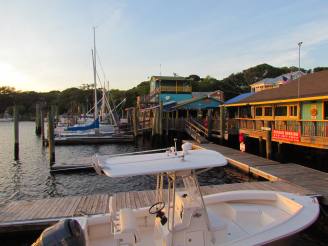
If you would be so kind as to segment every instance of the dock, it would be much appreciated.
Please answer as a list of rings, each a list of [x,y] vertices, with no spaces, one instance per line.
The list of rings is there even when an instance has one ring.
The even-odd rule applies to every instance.
[[[258,156],[220,145],[211,143],[207,143],[201,144],[194,142],[194,146],[197,147],[214,150],[219,152],[225,156],[229,164],[247,173],[258,176],[270,181],[275,182],[281,181],[296,185],[312,191],[313,195],[319,196],[321,204],[328,205],[328,173],[323,172],[294,163],[282,163],[275,161],[266,159]]]
[[[73,196],[58,198],[51,198],[26,201],[13,201],[0,208],[0,233],[36,230],[41,230],[53,224],[59,220],[65,218],[88,215],[102,214],[109,212],[109,200],[111,196],[116,209],[124,208],[128,207],[133,208],[147,207],[151,205],[155,202],[155,190],[149,190],[147,191],[136,191],[122,192],[114,194],[98,194],[79,196]],[[282,164],[278,162],[266,159],[234,149],[212,143],[194,144],[194,148],[204,148],[214,150],[223,154],[227,159],[230,165],[247,173],[264,178],[266,181],[236,183],[230,184],[203,186],[201,188],[204,195],[236,190],[269,190],[287,192],[303,195],[318,197],[319,201],[324,205],[328,205],[328,174],[293,163]],[[85,157],[81,161],[88,161]]]
[[[54,143],[55,141],[55,145],[72,145],[93,144],[100,144],[121,143],[129,143],[134,141],[134,139],[133,135],[119,135],[115,136],[87,136],[69,137],[65,137],[55,138]]]
[[[57,173],[63,173],[82,172],[93,172],[95,171],[93,166],[92,163],[92,157],[79,157],[69,160],[67,160],[64,162],[57,163],[51,166],[50,171],[50,173],[54,174]]]
[[[109,212],[109,194],[95,194],[97,195],[74,196],[33,200],[29,201],[14,201],[9,203],[0,209],[0,233],[17,232],[22,231],[41,230],[55,223],[60,219],[79,216],[101,214]],[[201,188],[204,195],[227,191],[253,189],[268,190],[290,192],[302,195],[316,195],[311,191],[303,188],[297,185],[282,181],[273,182],[269,181],[264,181],[260,182],[253,182],[226,184],[222,185],[202,186]],[[155,190],[149,190],[147,191],[141,191],[121,192],[113,195],[113,199],[116,209],[125,208],[133,208],[148,207],[155,203]]]

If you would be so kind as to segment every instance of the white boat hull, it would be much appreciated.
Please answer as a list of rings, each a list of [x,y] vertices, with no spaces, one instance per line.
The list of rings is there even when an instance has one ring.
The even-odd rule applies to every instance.
[[[148,213],[148,207],[137,209],[115,211],[114,207],[110,206],[111,214],[77,218],[83,228],[88,246],[116,245],[137,245],[152,246],[156,245],[179,246],[248,245],[260,245],[272,243],[285,239],[303,230],[312,224],[317,218],[319,214],[319,206],[316,198],[295,195],[281,192],[249,190],[250,191],[239,191],[227,192],[204,196],[204,201],[206,205],[211,229],[208,230],[203,209],[195,207],[180,193],[176,193],[175,221],[173,233],[169,232],[166,223],[163,227],[158,219]]]

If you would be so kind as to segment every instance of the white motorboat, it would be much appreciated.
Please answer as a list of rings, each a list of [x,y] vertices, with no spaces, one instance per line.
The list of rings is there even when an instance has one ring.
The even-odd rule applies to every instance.
[[[137,155],[97,156],[94,161],[97,171],[110,177],[127,177],[141,175],[157,175],[156,194],[156,202],[150,207],[133,209],[129,208],[117,209],[113,198],[110,199],[110,213],[106,214],[75,218],[79,224],[78,233],[81,245],[100,246],[105,245],[112,246],[126,245],[141,246],[203,246],[226,245],[261,245],[279,241],[287,238],[308,227],[317,219],[319,212],[319,205],[317,199],[283,192],[252,190],[226,192],[203,196],[197,180],[197,174],[211,168],[226,165],[227,161],[221,154],[210,150],[188,150],[188,146],[182,151],[177,151],[173,148],[165,153],[156,153]],[[176,183],[181,178],[185,187],[183,191],[176,189]],[[167,195],[164,196],[164,179],[167,179]]]

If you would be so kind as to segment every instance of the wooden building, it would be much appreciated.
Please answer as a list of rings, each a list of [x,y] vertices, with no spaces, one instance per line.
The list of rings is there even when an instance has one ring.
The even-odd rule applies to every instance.
[[[177,76],[152,76],[150,80],[150,92],[149,96],[150,102],[156,103],[163,102],[176,101],[176,102],[184,100],[191,99],[192,97],[192,92],[191,79],[189,78]]]
[[[303,76],[286,84],[280,86],[269,90],[265,90],[249,95],[245,98],[225,104],[229,116],[230,128],[229,130],[236,129],[241,133],[245,134],[250,137],[267,139],[270,136],[271,140],[280,143],[285,143],[304,146],[324,149],[328,149],[328,71],[322,71]],[[270,135],[266,134],[270,130]]]

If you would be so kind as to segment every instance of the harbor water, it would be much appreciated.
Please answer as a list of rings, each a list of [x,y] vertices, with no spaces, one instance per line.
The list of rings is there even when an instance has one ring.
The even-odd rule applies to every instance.
[[[116,192],[120,192],[136,190],[146,190],[155,188],[154,177],[150,176],[134,177],[115,179],[109,178],[105,176],[99,176],[92,172],[81,172],[65,174],[50,174],[49,169],[48,153],[46,148],[42,147],[41,139],[34,134],[34,122],[20,122],[20,145],[19,160],[14,161],[14,134],[12,122],[0,122],[0,206],[5,206],[8,202],[16,200],[29,200],[53,197],[59,197],[100,193],[107,193],[112,194]],[[173,145],[173,141],[166,141],[165,144],[155,145],[147,139],[139,139],[136,143],[128,144],[92,145],[70,146],[56,146],[56,164],[68,163],[72,163],[84,157],[89,157],[95,154],[118,154],[170,146]],[[216,169],[203,173],[199,178],[201,185],[218,184],[251,181],[256,181],[254,178],[244,174],[232,168],[226,167]],[[319,222],[319,224],[312,227],[299,235],[296,240],[297,245],[326,245],[321,236],[322,231],[321,224],[324,222]],[[323,218],[319,220],[327,220]]]
[[[100,176],[92,172],[82,172],[66,174],[57,174],[51,175],[49,171],[49,161],[47,148],[42,147],[41,139],[34,134],[34,122],[20,122],[20,159],[15,162],[13,148],[14,144],[13,127],[13,123],[0,123],[0,138],[1,142],[0,157],[0,166],[1,170],[0,179],[0,184],[1,190],[0,197],[0,201],[24,200],[53,197],[60,197],[74,195],[82,195],[105,192],[111,194],[124,191],[154,189],[154,178],[151,176],[134,177],[114,179],[104,176]],[[139,139],[138,143],[126,144],[92,145],[70,146],[56,146],[56,163],[58,164],[79,162],[82,157],[89,157],[95,154],[118,154],[151,149],[164,146],[154,146],[151,142],[144,139]],[[231,169],[224,168],[208,172],[200,177],[200,183],[204,185],[247,181],[250,177]]]

